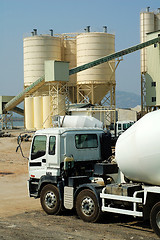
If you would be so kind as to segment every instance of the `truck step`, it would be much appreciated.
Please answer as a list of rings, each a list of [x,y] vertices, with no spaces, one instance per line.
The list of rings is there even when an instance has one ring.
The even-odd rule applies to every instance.
[[[142,212],[123,209],[110,207],[108,206],[109,207],[102,206],[102,211],[105,212],[109,212],[121,214],[128,215],[132,216],[143,217],[143,213]]]
[[[35,193],[30,193],[30,197],[38,198],[36,197],[38,196],[37,192]]]
[[[109,212],[121,214],[134,216],[143,217],[143,212],[137,210],[137,207],[138,205],[143,203],[143,201],[142,197],[137,197],[137,195],[143,192],[143,190],[137,191],[135,191],[132,197],[130,196],[117,195],[113,194],[109,194],[105,193],[106,189],[104,188],[100,194],[100,198],[102,199],[102,211],[105,212]],[[133,210],[124,209],[115,207],[109,204],[110,200],[112,200],[113,204],[115,201],[117,206],[117,200],[119,203],[124,202],[130,203],[132,204],[132,208]],[[108,202],[106,201],[109,200]]]

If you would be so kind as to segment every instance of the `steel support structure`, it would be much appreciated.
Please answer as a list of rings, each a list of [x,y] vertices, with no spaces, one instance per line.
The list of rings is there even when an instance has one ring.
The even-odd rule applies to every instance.
[[[148,110],[146,104],[146,82],[145,73],[141,73],[141,116],[144,116],[147,111],[148,113]]]
[[[13,114],[9,112],[8,113],[2,114],[0,114],[0,129],[7,129],[11,128],[12,130],[13,126],[13,119],[12,118]]]
[[[94,97],[93,99],[94,94],[94,90],[96,86],[96,84],[77,84],[77,103],[89,103],[94,104]],[[85,95],[84,93],[85,91]]]
[[[69,99],[68,94],[69,94],[67,82],[55,81],[53,82],[45,83],[41,88],[34,92],[29,94],[30,93],[26,93],[25,96],[26,97],[33,97],[33,98],[37,96],[49,96],[51,97],[51,101],[49,101],[49,110],[50,108],[49,114],[45,120],[43,121],[42,125],[44,125],[47,120],[50,119],[50,125],[52,122],[52,120],[55,116],[60,115],[64,115],[68,109],[69,103]]]
[[[115,84],[111,84],[110,83],[106,84],[78,84],[77,87],[77,103],[90,103],[94,105],[103,105],[108,106],[112,109],[115,108]],[[101,102],[96,102],[95,97],[95,91],[97,87],[104,87],[108,88],[108,94],[103,98]],[[85,91],[85,95],[84,93]]]
[[[107,118],[107,122],[113,123],[115,120],[115,114],[116,104],[115,91],[116,83],[112,81],[112,79],[119,64],[123,59],[124,58],[120,58],[119,60],[118,58],[114,69],[113,66],[112,67],[111,62],[108,62],[109,65],[112,72],[112,74],[108,83],[104,84],[77,84],[77,103],[90,103],[94,105],[96,104],[105,106],[106,107],[114,111],[108,111],[106,114]],[[101,87],[101,86],[106,88],[107,89],[108,89],[107,93],[105,96],[101,101],[102,102],[96,102],[95,97],[95,93],[96,87]],[[85,91],[85,95],[84,93]]]
[[[68,90],[68,86],[66,82],[53,82],[49,84],[49,96],[51,96],[50,109],[51,109],[50,113],[48,117],[51,118],[52,121],[52,123],[55,117],[55,116],[60,115],[65,115],[65,114],[68,109],[69,103]]]
[[[116,109],[110,109],[109,107],[103,106],[96,106],[92,108],[88,108],[85,110],[89,113],[87,114],[94,117],[94,114],[98,112],[100,116],[98,117],[100,117],[99,120],[103,122],[105,126],[103,126],[107,129],[110,125],[112,123],[114,123],[115,125],[116,119]]]

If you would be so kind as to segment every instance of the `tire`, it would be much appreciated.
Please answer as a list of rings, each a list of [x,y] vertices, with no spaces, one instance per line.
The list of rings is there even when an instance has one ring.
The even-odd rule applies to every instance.
[[[83,190],[78,194],[76,201],[76,210],[78,215],[83,221],[88,222],[96,222],[100,219],[101,213],[99,205],[97,199],[95,195],[91,190],[87,189]]]
[[[150,215],[150,223],[152,228],[156,234],[160,237],[160,202],[159,202],[155,204],[152,209]]]
[[[42,190],[40,195],[40,199],[41,205],[43,209],[47,214],[52,215],[56,215],[60,213],[61,209],[61,202],[59,196],[59,191],[57,187],[51,184],[47,184],[49,185],[44,186]]]

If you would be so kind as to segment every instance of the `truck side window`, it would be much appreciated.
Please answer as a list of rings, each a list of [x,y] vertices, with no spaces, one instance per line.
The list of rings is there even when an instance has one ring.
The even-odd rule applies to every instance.
[[[33,141],[31,153],[31,160],[44,156],[46,152],[46,141],[47,137],[43,135],[39,135],[35,136]]]
[[[130,124],[129,123],[125,123],[124,125],[123,123],[123,130],[127,130],[130,126]]]
[[[122,130],[121,125],[122,124],[118,124],[118,130]]]
[[[98,147],[98,143],[97,136],[96,134],[78,134],[75,136],[75,140],[76,148],[80,149],[89,148],[96,148]]]
[[[49,139],[49,155],[55,155],[55,151],[56,141],[56,137],[55,136],[51,136]]]

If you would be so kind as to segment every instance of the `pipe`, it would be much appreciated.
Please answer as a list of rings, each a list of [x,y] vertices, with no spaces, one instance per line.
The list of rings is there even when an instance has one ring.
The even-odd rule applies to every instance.
[[[37,29],[33,29],[34,33],[34,35],[37,35]]]
[[[103,32],[106,33],[107,33],[107,26],[103,26]]]
[[[90,26],[87,26],[86,28],[86,32],[90,32]]]
[[[146,10],[146,12],[149,12],[150,7],[147,7]]]
[[[48,30],[51,32],[51,36],[53,36],[53,29]]]

